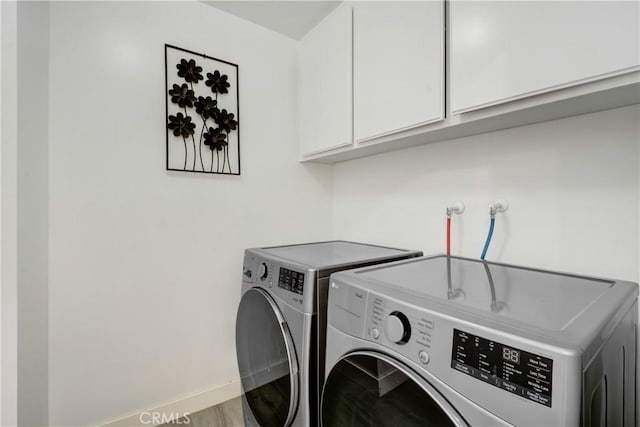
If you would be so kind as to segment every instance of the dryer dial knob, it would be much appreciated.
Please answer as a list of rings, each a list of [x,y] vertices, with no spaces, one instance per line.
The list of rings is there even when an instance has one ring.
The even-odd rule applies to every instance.
[[[399,344],[404,344],[409,341],[411,334],[411,326],[409,320],[406,315],[398,311],[393,311],[387,318],[385,326],[385,331],[388,339],[393,342]]]
[[[262,263],[259,265],[258,274],[258,275],[263,282],[268,276],[268,268],[266,264],[267,263]]]

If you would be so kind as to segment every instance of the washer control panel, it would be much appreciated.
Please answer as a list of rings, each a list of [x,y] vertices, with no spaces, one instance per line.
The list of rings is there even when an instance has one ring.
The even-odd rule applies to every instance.
[[[548,358],[521,350],[456,329],[454,329],[451,368],[497,387],[545,406],[551,407],[553,360]]]
[[[405,355],[425,367],[431,361],[432,344],[435,326],[433,319],[423,312],[404,306],[402,306],[370,292],[365,321],[365,338],[369,340],[383,344]]]

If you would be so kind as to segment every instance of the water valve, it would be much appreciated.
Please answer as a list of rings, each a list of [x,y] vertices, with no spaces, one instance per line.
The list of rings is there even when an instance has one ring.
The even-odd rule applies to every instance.
[[[509,207],[509,202],[505,199],[495,199],[489,207],[490,211],[490,213],[493,217],[496,213],[501,213],[506,211]]]
[[[463,213],[465,209],[465,204],[461,201],[456,201],[447,206],[447,216],[451,216],[451,214],[455,214],[459,215]]]

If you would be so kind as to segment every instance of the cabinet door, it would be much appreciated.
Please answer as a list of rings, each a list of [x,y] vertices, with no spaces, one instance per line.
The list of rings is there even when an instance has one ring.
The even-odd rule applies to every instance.
[[[352,144],[352,10],[350,5],[343,4],[338,7],[304,37],[299,46],[299,73],[300,126],[301,152],[303,156],[320,152]]]
[[[452,1],[450,7],[451,33],[451,97],[452,111],[460,113],[498,104],[525,97],[638,70],[640,62],[639,5],[638,1],[553,1],[549,2],[497,1]]]
[[[355,141],[362,141],[444,119],[444,1],[396,1],[378,2],[355,2],[354,9],[354,135]]]

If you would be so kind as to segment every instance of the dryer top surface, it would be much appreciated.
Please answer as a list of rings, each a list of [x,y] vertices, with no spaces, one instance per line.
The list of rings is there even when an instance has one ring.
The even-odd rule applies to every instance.
[[[293,245],[263,248],[259,249],[264,253],[273,255],[292,262],[305,265],[317,269],[321,269],[350,266],[391,258],[405,257],[411,253],[411,251],[365,244],[343,241],[330,241],[326,242]]]
[[[439,256],[429,258],[417,258],[408,261],[370,268],[356,270],[352,273],[360,278],[404,288],[414,294],[423,295],[445,301],[453,306],[468,307],[489,313],[493,316],[514,320],[548,330],[557,331],[563,330],[597,301],[602,300],[599,309],[606,311],[614,311],[616,307],[606,307],[603,296],[617,283],[626,283],[564,274],[453,257]]]

